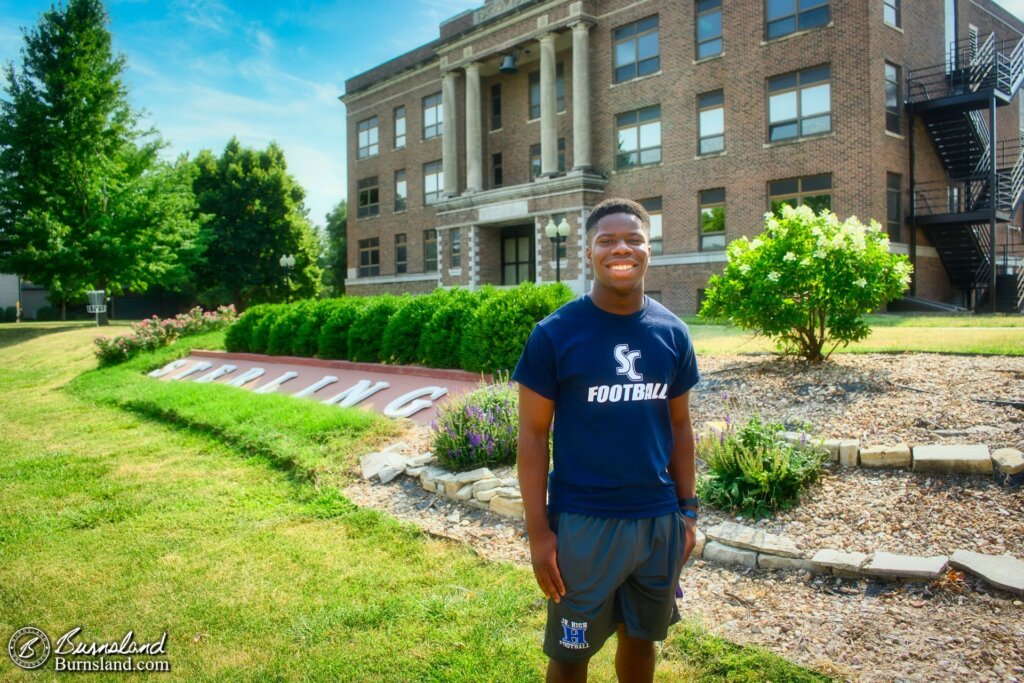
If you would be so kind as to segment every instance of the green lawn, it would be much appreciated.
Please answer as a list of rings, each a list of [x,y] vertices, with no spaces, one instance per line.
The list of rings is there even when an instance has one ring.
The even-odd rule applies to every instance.
[[[544,614],[529,570],[482,560],[465,548],[434,539],[381,513],[357,508],[336,492],[361,452],[388,436],[394,425],[378,418],[279,396],[256,396],[219,387],[160,384],[142,376],[141,370],[182,351],[178,348],[97,373],[89,345],[95,329],[81,328],[34,336],[0,327],[0,492],[0,639],[30,623],[55,636],[77,625],[94,640],[118,639],[130,628],[142,639],[154,639],[167,630],[171,680],[508,681],[540,680],[544,663],[539,647]],[[827,680],[760,650],[730,645],[691,625],[679,625],[664,646],[659,681],[798,681]],[[595,657],[593,681],[613,679],[612,648]],[[28,681],[40,675],[17,670],[4,655],[0,679]],[[216,346],[218,334],[196,342]]]

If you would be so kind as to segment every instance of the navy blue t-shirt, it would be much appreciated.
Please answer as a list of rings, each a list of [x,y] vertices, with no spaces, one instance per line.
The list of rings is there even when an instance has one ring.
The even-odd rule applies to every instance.
[[[667,470],[673,445],[669,400],[689,391],[700,379],[690,335],[685,324],[662,305],[645,296],[643,309],[631,315],[617,315],[599,309],[587,295],[560,308],[534,327],[512,379],[554,402],[553,469],[549,476],[548,513],[566,512],[613,518],[646,518],[671,513],[679,509],[675,486]]]

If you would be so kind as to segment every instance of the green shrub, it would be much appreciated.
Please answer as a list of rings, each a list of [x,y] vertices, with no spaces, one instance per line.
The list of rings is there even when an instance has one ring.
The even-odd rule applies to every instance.
[[[717,438],[701,441],[697,447],[698,456],[706,463],[709,470],[698,478],[697,488],[700,498],[707,504],[723,510],[737,510],[754,519],[766,517],[779,510],[791,507],[797,503],[802,489],[817,480],[821,467],[829,456],[823,448],[806,443],[800,447],[778,442],[776,434],[784,429],[780,423],[762,423],[759,417],[754,416],[744,427],[735,432],[718,433]]]
[[[327,318],[319,333],[317,351],[317,357],[324,359],[349,360],[349,351],[348,338],[350,327],[371,299],[346,296],[342,298],[330,300],[331,304]]]
[[[230,352],[250,352],[253,330],[269,309],[271,305],[267,304],[260,304],[249,307],[228,329],[225,335],[225,349]]]
[[[374,297],[359,314],[349,329],[348,346],[350,360],[376,363],[381,361],[381,352],[384,332],[392,317],[411,300],[409,296],[398,297],[389,295]]]
[[[500,382],[456,397],[439,407],[437,420],[433,424],[433,450],[441,466],[452,471],[466,471],[482,467],[509,465],[515,463],[518,431],[518,393],[509,382]]]
[[[101,367],[123,362],[143,351],[151,351],[173,343],[182,337],[198,335],[229,327],[236,319],[234,305],[220,306],[216,311],[204,311],[198,306],[183,314],[167,319],[161,320],[156,316],[131,324],[131,333],[112,337],[100,336],[94,339],[94,352],[98,359]]]
[[[60,319],[60,314],[59,310],[52,306],[46,305],[37,309],[35,316],[35,320],[41,322],[56,321]]]
[[[17,306],[8,306],[3,312],[3,322],[17,322]]]
[[[392,316],[384,331],[381,348],[381,357],[384,362],[405,365],[423,362],[419,353],[421,336],[427,323],[447,296],[446,290],[438,289],[432,294],[412,297],[410,301]]]
[[[460,348],[463,332],[469,324],[478,306],[498,290],[490,286],[486,286],[475,292],[458,289],[450,290],[447,300],[435,312],[424,328],[420,343],[420,356],[428,367],[441,368],[461,368]]]
[[[317,354],[319,337],[321,330],[329,315],[334,309],[333,300],[322,300],[310,301],[311,305],[307,309],[292,342],[291,355],[303,357],[312,357]]]
[[[525,283],[513,289],[499,291],[482,302],[476,309],[460,341],[460,358],[463,369],[475,372],[487,372],[510,371],[516,366],[531,331],[537,323],[573,298],[571,290],[563,283],[536,286],[532,283]]]
[[[270,304],[254,327],[251,335],[250,348],[250,352],[263,354],[267,352],[270,333],[278,319],[287,312],[288,308],[287,304]]]
[[[315,301],[311,300],[306,300],[287,305],[278,315],[270,330],[268,338],[266,354],[275,355],[291,355],[294,341],[302,324],[305,320]]]
[[[794,209],[786,204],[779,215],[766,214],[764,233],[749,242],[744,236],[727,247],[728,262],[723,274],[710,277],[700,316],[710,319],[729,319],[738,326],[774,339],[780,351],[817,363],[827,359],[836,348],[866,338],[871,330],[861,316],[881,307],[907,290],[912,268],[906,256],[889,253],[889,238],[875,220],[866,227],[853,217],[843,222],[826,209],[816,216],[807,205]]]

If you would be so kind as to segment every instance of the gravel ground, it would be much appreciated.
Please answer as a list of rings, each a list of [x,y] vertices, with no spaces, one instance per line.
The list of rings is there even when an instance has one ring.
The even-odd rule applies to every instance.
[[[848,681],[992,681],[1024,683],[1024,601],[969,577],[951,576],[935,585],[849,580],[791,572],[742,571],[696,560],[684,571],[681,610],[732,641],[762,645],[783,656]],[[863,444],[984,443],[992,448],[1011,446],[1024,449],[1024,410],[974,399],[1024,402],[1024,358],[873,354],[834,356],[834,361],[819,367],[798,365],[770,355],[705,357],[700,360],[704,380],[692,397],[694,426],[728,415],[740,423],[754,412],[825,437],[861,438]],[[829,547],[868,552],[879,550],[910,554],[950,554],[957,549],[1024,557],[1024,489],[1009,490],[984,477],[926,476],[895,470],[838,469],[830,466],[797,507],[757,525],[792,538],[804,550]],[[402,477],[385,486],[356,480],[344,493],[357,504],[385,510],[438,536],[466,543],[485,558],[530,564],[523,523],[452,503],[422,490],[414,479]],[[425,433],[413,430],[403,438],[413,451],[429,450]],[[734,517],[706,510],[700,522],[703,527]],[[515,475],[509,469],[496,472],[501,477]]]

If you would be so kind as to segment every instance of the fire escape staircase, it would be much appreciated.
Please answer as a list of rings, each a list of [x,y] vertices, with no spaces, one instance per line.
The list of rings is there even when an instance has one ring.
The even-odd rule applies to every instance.
[[[992,142],[989,120],[990,109],[1011,103],[1024,82],[1024,39],[998,43],[992,33],[980,45],[968,40],[958,44],[951,51],[950,63],[908,72],[908,110],[922,119],[949,179],[913,186],[914,223],[921,227],[938,253],[952,284],[965,293],[963,304],[979,310],[988,303],[993,268],[997,269],[996,289],[998,309],[1024,313],[1024,232],[1009,224],[1024,199],[1024,130],[1015,139]],[[998,223],[1007,223],[1006,240],[994,251],[991,236],[992,215]]]

